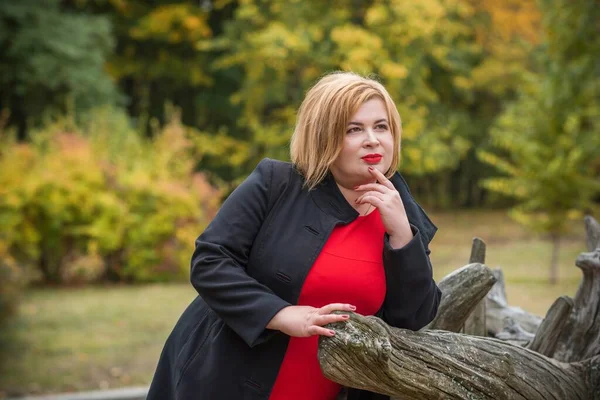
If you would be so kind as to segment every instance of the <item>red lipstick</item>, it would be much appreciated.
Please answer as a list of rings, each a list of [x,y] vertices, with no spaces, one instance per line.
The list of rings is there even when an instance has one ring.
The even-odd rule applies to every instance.
[[[382,158],[382,155],[374,153],[372,154],[368,154],[362,157],[362,158],[366,163],[371,164],[376,164],[380,162]]]

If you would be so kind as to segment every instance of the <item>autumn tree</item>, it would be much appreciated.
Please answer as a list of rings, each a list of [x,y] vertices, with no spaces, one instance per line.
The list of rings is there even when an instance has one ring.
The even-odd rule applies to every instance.
[[[537,71],[528,75],[518,97],[499,118],[491,133],[491,139],[496,151],[480,151],[481,159],[497,168],[506,176],[486,180],[485,185],[488,189],[513,197],[518,203],[510,213],[516,220],[536,230],[549,235],[553,244],[550,272],[550,282],[555,283],[558,279],[558,255],[560,238],[570,220],[580,217],[600,188],[600,182],[592,169],[600,156],[600,64],[597,56],[600,52],[600,12],[594,0],[552,1],[543,0],[541,4],[543,12],[543,43],[535,55]]]

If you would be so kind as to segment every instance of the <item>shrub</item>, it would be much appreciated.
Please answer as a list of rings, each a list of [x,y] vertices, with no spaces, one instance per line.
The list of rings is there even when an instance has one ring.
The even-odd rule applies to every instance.
[[[175,118],[151,139],[144,138],[129,126],[126,117],[105,108],[96,112],[92,118],[77,127],[67,120],[57,122],[32,135],[36,139],[25,145],[3,137],[5,149],[0,156],[0,220],[6,233],[2,239],[10,253],[20,264],[38,269],[46,281],[88,281],[102,277],[131,281],[165,280],[187,276],[194,240],[215,212],[219,196],[218,191],[206,183],[202,175],[194,172],[194,154],[185,129]]]
[[[23,284],[22,274],[13,259],[8,255],[4,246],[0,242],[0,328],[7,317],[11,315],[16,309]]]

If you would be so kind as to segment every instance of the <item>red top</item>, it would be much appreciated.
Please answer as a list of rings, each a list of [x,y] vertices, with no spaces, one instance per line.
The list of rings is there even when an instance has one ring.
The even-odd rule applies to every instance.
[[[357,306],[356,312],[363,315],[373,315],[382,307],[386,290],[386,284],[382,258],[384,229],[379,213],[377,208],[367,216],[359,217],[348,225],[336,227],[333,231],[306,278],[299,297],[298,305],[307,305],[319,308],[331,303],[348,303]],[[340,385],[325,378],[322,373],[317,359],[318,335],[305,338],[291,338],[269,400],[292,400],[296,399],[327,400],[335,399],[341,388]]]

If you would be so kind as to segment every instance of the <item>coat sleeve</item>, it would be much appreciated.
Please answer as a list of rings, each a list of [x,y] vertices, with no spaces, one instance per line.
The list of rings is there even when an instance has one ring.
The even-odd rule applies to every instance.
[[[411,225],[413,236],[412,240],[402,248],[392,249],[389,243],[389,238],[385,234],[384,252],[383,257],[386,276],[386,295],[382,309],[382,317],[390,326],[409,329],[416,331],[429,323],[436,315],[442,293],[433,279],[432,267],[429,256],[430,252],[424,242],[421,234],[415,226]]]
[[[273,162],[269,160],[263,160],[245,181],[228,197],[211,223],[195,242],[196,247],[191,260],[191,283],[203,299],[230,328],[234,331],[251,347],[268,340],[276,331],[268,330],[266,326],[275,314],[283,308],[290,305],[272,292],[269,288],[247,274],[246,268],[253,243],[268,213],[271,193],[271,182]]]

